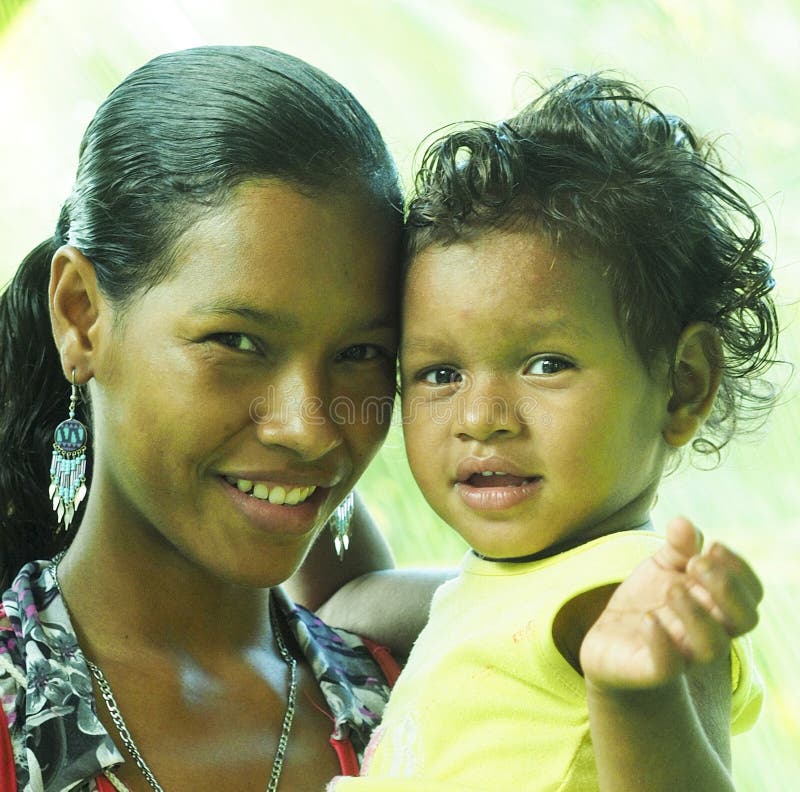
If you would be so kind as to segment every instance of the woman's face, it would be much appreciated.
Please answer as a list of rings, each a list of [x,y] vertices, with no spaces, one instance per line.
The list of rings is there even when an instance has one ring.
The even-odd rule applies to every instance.
[[[377,450],[388,428],[394,385],[396,338],[396,268],[394,236],[363,198],[337,193],[303,194],[284,182],[262,179],[239,187],[225,206],[202,219],[181,239],[171,277],[137,298],[99,345],[91,389],[95,432],[95,461],[91,498],[118,531],[129,531],[132,549],[145,545],[168,550],[221,578],[246,585],[268,586],[286,579],[297,566],[333,508],[345,497]]]

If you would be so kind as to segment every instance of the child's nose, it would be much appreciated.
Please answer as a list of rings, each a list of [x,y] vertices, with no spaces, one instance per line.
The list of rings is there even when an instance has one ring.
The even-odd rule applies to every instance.
[[[473,377],[462,390],[455,406],[456,412],[453,424],[454,434],[463,439],[474,439],[483,442],[493,438],[517,435],[521,428],[515,397],[511,391],[503,387],[503,383],[496,377],[479,378]]]

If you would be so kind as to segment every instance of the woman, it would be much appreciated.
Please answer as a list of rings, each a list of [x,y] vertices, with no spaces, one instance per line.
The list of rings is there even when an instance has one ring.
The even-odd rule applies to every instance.
[[[0,667],[5,721],[0,720],[0,788],[182,790],[264,789],[319,790],[336,772],[357,772],[355,760],[388,695],[386,682],[363,643],[331,631],[271,589],[291,576],[331,514],[351,489],[384,438],[393,391],[396,338],[396,258],[402,203],[393,162],[371,118],[342,86],[301,60],[263,48],[216,47],[161,55],[132,74],[109,95],[84,134],[75,188],[64,205],[53,237],[30,253],[0,301],[2,558],[6,592],[0,617]],[[333,405],[347,405],[349,420],[336,420]]]

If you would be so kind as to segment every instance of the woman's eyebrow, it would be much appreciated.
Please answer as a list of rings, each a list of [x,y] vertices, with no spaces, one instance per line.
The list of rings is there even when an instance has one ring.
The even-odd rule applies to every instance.
[[[277,328],[285,330],[301,330],[302,324],[298,317],[284,311],[271,311],[221,299],[208,304],[196,305],[190,310],[194,316],[217,318],[237,318],[260,324],[266,327]],[[353,330],[359,332],[369,332],[375,330],[395,330],[397,322],[393,313],[379,316],[367,318],[363,323],[354,323]]]
[[[193,315],[205,317],[226,318],[238,318],[270,327],[280,327],[286,329],[295,329],[300,327],[300,323],[297,317],[285,312],[277,311],[270,311],[243,304],[238,304],[223,300],[207,304],[194,306],[191,311]]]
[[[370,318],[363,323],[355,325],[354,330],[361,332],[367,332],[375,330],[388,330],[397,331],[397,321],[395,313]]]

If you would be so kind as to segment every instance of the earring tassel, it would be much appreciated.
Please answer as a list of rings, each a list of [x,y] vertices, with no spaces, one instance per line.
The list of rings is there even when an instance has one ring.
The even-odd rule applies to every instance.
[[[351,491],[340,504],[335,509],[329,521],[330,528],[333,534],[334,549],[340,561],[342,560],[345,552],[349,547],[350,541],[350,523],[354,509],[354,496]]]
[[[52,501],[52,506],[57,515],[59,529],[68,530],[74,518],[76,510],[87,494],[85,473],[86,467],[86,454],[88,434],[86,427],[79,421],[71,417],[58,425],[54,433],[53,453],[51,461],[49,496]]]

